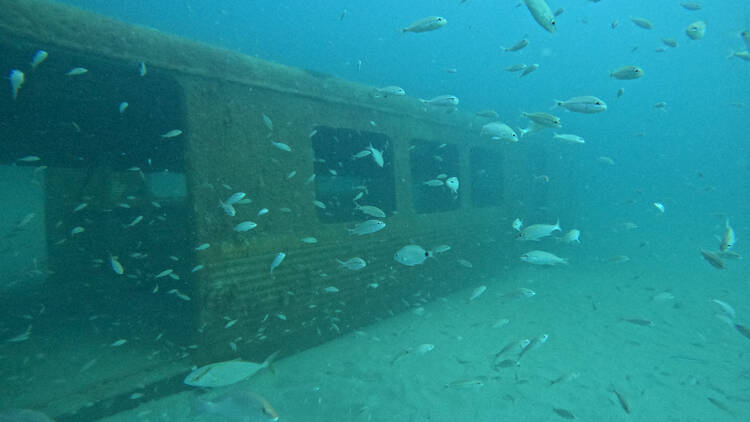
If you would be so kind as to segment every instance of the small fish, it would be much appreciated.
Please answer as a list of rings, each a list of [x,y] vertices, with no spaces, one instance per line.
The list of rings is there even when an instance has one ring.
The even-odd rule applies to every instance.
[[[622,409],[627,413],[629,414],[631,413],[631,409],[629,404],[624,395],[619,392],[613,388],[611,388],[611,392],[615,394],[620,404]]]
[[[283,252],[279,252],[275,257],[270,267],[270,273],[273,274],[273,272],[282,262],[285,258],[287,254]]]
[[[718,299],[712,299],[711,302],[712,303],[718,306],[719,309],[725,314],[733,320],[736,318],[736,312],[734,308],[732,306],[725,302]]]
[[[109,345],[112,347],[118,347],[123,345],[128,342],[127,341],[126,339],[120,339]]]
[[[702,249],[700,249],[700,253],[707,262],[714,267],[722,270],[726,268],[724,262],[716,253]]]
[[[681,2],[680,5],[684,8],[691,11],[695,11],[699,10],[703,7],[700,3],[696,2]]]
[[[457,177],[450,177],[445,180],[445,186],[450,190],[453,195],[457,195],[459,187],[459,181]]]
[[[706,27],[706,23],[703,21],[696,21],[687,26],[685,31],[688,37],[693,40],[697,40],[702,39],[705,35]]]
[[[630,80],[637,79],[642,77],[644,73],[642,69],[637,66],[627,65],[619,68],[610,72],[610,77],[621,80]]]
[[[274,127],[273,123],[269,116],[268,117],[265,113],[261,113],[261,116],[264,123],[267,128],[271,131],[273,131]]]
[[[378,166],[382,168],[384,164],[383,152],[373,147],[374,146],[370,143],[368,147],[367,148],[371,153],[371,155],[374,161]]]
[[[665,38],[661,40],[664,44],[670,47],[675,48],[679,45],[677,40],[669,38]]]
[[[88,204],[84,202],[75,207],[73,210],[74,214],[76,212],[78,212],[84,209],[88,206]]]
[[[621,320],[632,324],[641,326],[652,327],[655,325],[653,321],[641,318],[621,318]]]
[[[645,18],[641,18],[635,17],[637,18],[631,18],[631,21],[637,26],[644,29],[652,29],[653,25],[651,21]]]
[[[161,138],[171,138],[179,136],[184,133],[183,132],[183,131],[179,129],[173,129],[161,135],[160,134]]]
[[[506,68],[505,67],[505,71],[512,72],[522,71],[522,70],[526,69],[527,65],[525,64],[513,64],[515,65],[511,65]]]
[[[532,250],[522,255],[520,258],[523,261],[531,264],[545,266],[554,266],[558,264],[569,265],[568,261],[553,254],[545,251],[537,250]]]
[[[588,114],[592,114],[602,112],[607,110],[607,106],[604,101],[594,96],[577,96],[564,101],[555,100],[555,106],[567,109],[568,111]]]
[[[403,88],[396,86],[386,86],[375,89],[375,98],[385,98],[389,96],[405,96],[406,92]]]
[[[123,275],[124,273],[124,268],[120,262],[119,262],[115,256],[110,255],[109,259],[110,261],[110,265],[112,269],[115,273],[119,275]]]
[[[622,87],[618,89],[617,94],[617,98],[623,97],[622,96],[625,92],[625,88],[622,88]]]
[[[283,151],[290,152],[292,151],[292,148],[288,145],[286,143],[278,142],[271,141],[272,145],[277,148]]]
[[[457,380],[444,385],[446,388],[461,389],[472,388],[484,386],[487,380],[487,377],[481,376],[476,378]]]
[[[309,244],[314,244],[318,242],[318,240],[314,237],[305,237],[301,239],[301,242]]]
[[[418,33],[431,31],[436,30],[444,26],[448,22],[445,18],[437,16],[429,16],[418,20],[414,22],[408,26],[401,29],[402,32],[409,32]]]
[[[443,180],[437,179],[433,179],[431,180],[430,180],[423,182],[423,185],[434,187],[444,186],[445,182]]]
[[[28,156],[26,156],[18,159],[15,161],[26,162],[34,162],[39,161],[42,159],[40,157],[32,155]]]
[[[562,230],[559,224],[559,218],[555,225],[545,224],[536,224],[528,226],[520,231],[518,238],[525,241],[537,241],[545,237],[550,236],[553,232]]]
[[[553,408],[553,411],[561,417],[565,419],[576,419],[576,416],[570,411],[566,409],[560,408]]]
[[[666,212],[665,211],[665,207],[662,203],[658,202],[654,202],[653,205],[656,208],[662,213]]]
[[[750,339],[750,328],[738,323],[735,323],[734,326],[742,335],[749,339]]]
[[[262,208],[257,212],[257,216],[261,216],[265,215],[269,213],[269,210],[266,208]]]
[[[352,160],[354,160],[366,157],[368,156],[372,153],[369,149],[365,149],[351,156]]]
[[[479,136],[490,136],[494,140],[514,142],[518,142],[518,135],[507,124],[497,121],[483,125]]]
[[[462,266],[469,269],[473,268],[473,264],[469,261],[465,259],[457,259],[457,263]]]
[[[567,244],[574,243],[574,242],[579,244],[581,243],[580,238],[580,234],[581,234],[580,230],[575,229],[571,229],[560,238],[558,239],[563,242]]]
[[[444,253],[452,249],[451,248],[449,245],[440,245],[433,248],[433,254],[437,254]]]
[[[318,200],[313,200],[312,202],[314,206],[320,209],[324,209],[323,210],[327,208],[325,204],[325,203],[322,202]]]
[[[9,74],[8,80],[9,78],[12,93],[12,97],[14,100],[17,99],[18,92],[25,80],[25,77],[23,72],[17,69],[13,69]]]
[[[329,286],[323,289],[323,291],[327,293],[338,293],[339,291],[339,289],[334,286]]]
[[[553,133],[553,137],[554,139],[558,139],[569,143],[580,144],[584,144],[585,142],[584,138],[581,137],[577,135],[571,134],[563,134]]]
[[[376,218],[385,218],[386,214],[379,208],[375,206],[369,205],[360,205],[355,203],[355,209],[363,213]]]
[[[519,77],[523,77],[537,70],[540,66],[539,64],[531,64],[529,65],[528,65],[523,69],[522,70]]]
[[[208,243],[203,243],[193,249],[196,251],[202,251],[208,249],[211,245]]]
[[[142,215],[138,215],[140,216],[135,217],[130,223],[125,226],[127,227],[132,227],[139,223],[143,220],[144,217]]]
[[[512,224],[512,228],[517,231],[520,232],[523,225],[523,223],[521,219],[520,218],[516,218],[513,222]]]
[[[736,236],[734,230],[729,224],[729,220],[728,216],[725,220],[725,232],[720,242],[720,251],[725,252],[734,246],[736,242]]]
[[[140,62],[139,65],[139,74],[141,77],[146,76],[147,72],[147,67],[145,63],[146,62]]]
[[[395,261],[407,266],[415,266],[424,263],[427,258],[433,257],[433,251],[427,251],[419,245],[406,245],[399,249],[394,255],[394,259]]]
[[[364,235],[374,233],[381,230],[386,227],[385,223],[379,220],[372,219],[359,223],[352,229],[346,229],[353,235]]]
[[[476,113],[475,114],[476,116],[481,117],[493,119],[499,118],[499,114],[494,110],[483,110]]]
[[[545,343],[549,339],[549,335],[545,333],[538,336],[533,339],[524,347],[522,349],[518,356],[519,360],[527,353],[539,347]]]
[[[48,53],[44,50],[38,50],[33,56],[31,62],[30,61],[31,69],[34,70],[43,62],[47,59],[48,55]]]
[[[118,110],[120,114],[123,114],[128,107],[129,106],[128,102],[121,102],[118,107]]]
[[[191,273],[194,273],[203,269],[204,267],[205,266],[200,264],[195,266],[191,269]]]
[[[340,264],[340,268],[344,268],[349,270],[356,271],[366,267],[366,263],[363,259],[358,257],[354,257],[344,261],[337,259],[336,261]]]
[[[435,349],[435,345],[433,344],[420,344],[415,350],[415,352],[419,355],[423,355]]]
[[[554,33],[556,30],[556,22],[553,14],[549,6],[545,0],[524,0],[525,4],[535,21],[550,33]]]
[[[520,40],[517,43],[512,46],[508,48],[500,47],[506,52],[513,52],[518,51],[524,48],[529,45],[529,40],[525,38]]]
[[[65,74],[68,76],[73,76],[82,75],[88,72],[89,71],[85,68],[81,67],[75,67],[70,70]]]
[[[82,233],[85,231],[84,227],[79,226],[75,226],[71,231],[71,235],[74,235]]]
[[[257,224],[251,221],[245,221],[236,225],[233,229],[234,231],[239,232],[246,232],[257,227]]]
[[[233,421],[274,422],[279,420],[279,415],[267,399],[256,393],[246,390],[241,389],[226,392],[213,399],[209,400],[198,398],[193,402],[193,410],[196,415],[214,415],[222,420]]]
[[[525,117],[541,127],[546,128],[558,128],[562,127],[562,124],[560,118],[554,115],[548,113],[542,112],[522,112],[523,117]]]
[[[451,95],[441,95],[428,100],[420,99],[421,102],[428,105],[440,107],[456,107],[459,103],[459,98],[455,96]]]
[[[467,301],[471,302],[476,299],[483,295],[486,291],[488,286],[482,285],[473,290],[471,295]]]

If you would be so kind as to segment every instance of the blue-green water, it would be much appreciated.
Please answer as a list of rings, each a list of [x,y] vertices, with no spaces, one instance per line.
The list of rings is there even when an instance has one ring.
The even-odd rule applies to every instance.
[[[523,4],[483,0],[384,2],[149,1],[107,2],[82,0],[64,2],[124,20],[269,60],[375,86],[399,85],[412,97],[429,98],[443,94],[458,95],[462,112],[493,109],[513,128],[528,126],[520,111],[549,111],[555,100],[593,94],[608,103],[608,111],[591,116],[554,109],[565,125],[556,131],[584,136],[586,145],[558,144],[549,129],[504,146],[506,154],[544,152],[545,164],[529,162],[528,174],[515,175],[521,180],[536,180],[538,186],[509,199],[516,213],[487,228],[488,237],[513,238],[512,220],[518,216],[526,223],[552,223],[559,217],[564,229],[580,228],[582,245],[561,245],[550,239],[538,244],[516,243],[511,250],[486,252],[498,262],[497,276],[475,276],[469,267],[460,282],[468,289],[425,306],[425,313],[411,313],[279,363],[277,377],[265,372],[245,386],[266,395],[284,420],[461,420],[490,421],[506,419],[547,420],[565,418],[568,411],[580,419],[637,420],[747,420],[750,394],[749,340],[733,325],[750,326],[748,259],[726,259],[727,270],[716,270],[700,257],[699,249],[716,250],[728,215],[738,239],[732,250],[744,256],[749,233],[750,63],[729,54],[746,48],[739,33],[750,28],[750,5],[741,0],[707,2],[699,12],[685,9],[678,2],[568,1],[551,3],[552,9],[565,8],[552,35],[536,24]],[[169,321],[172,341],[188,330],[181,301],[155,315],[138,315],[123,298],[107,298],[106,287],[87,279],[84,298],[122,306],[106,314],[83,307],[69,310],[68,331],[43,323],[47,306],[16,299],[45,286],[44,193],[38,172],[10,165],[0,168],[0,195],[3,199],[0,298],[6,320],[0,324],[0,338],[10,340],[30,328],[31,336],[49,339],[47,350],[34,350],[21,341],[4,341],[0,349],[0,373],[12,389],[29,388],[27,395],[70,382],[61,367],[71,367],[78,380],[119,364],[101,353],[126,332],[155,337],[161,330],[142,329],[155,321]],[[190,401],[184,393],[117,416],[111,420],[186,420]],[[509,367],[493,368],[494,356],[507,342],[544,334],[550,339]],[[517,257],[531,249],[547,249],[569,260],[568,267],[538,268],[521,263]],[[445,16],[447,26],[425,34],[402,33],[399,29],[426,15]],[[640,65],[646,76],[636,80],[615,80],[609,72],[623,65]],[[687,25],[699,19],[707,22],[706,37],[693,41],[684,34]],[[514,63],[539,64],[539,69],[525,77],[503,70]],[[446,210],[455,207],[448,192],[443,199],[417,207]],[[508,293],[523,286],[538,293],[528,301],[509,298]],[[189,344],[166,344],[157,349],[160,354],[179,356]],[[630,17],[646,17],[655,25],[649,31],[632,24]],[[519,52],[502,51],[525,36],[531,43]],[[472,288],[487,285],[485,295],[467,305]],[[729,303],[737,312],[731,318],[712,299]],[[444,260],[476,259],[453,249]],[[469,379],[483,384],[458,389],[450,383]],[[412,353],[421,344],[435,344],[435,349],[423,355]],[[410,298],[413,309],[434,298]],[[500,317],[510,319],[507,327],[491,328]],[[546,202],[535,195],[541,188],[550,193]],[[663,38],[677,39],[678,47],[664,45]],[[565,374],[579,374],[559,383],[550,383]],[[0,398],[0,408],[20,405]],[[196,420],[225,420],[203,414]],[[19,65],[2,61],[8,70]]]

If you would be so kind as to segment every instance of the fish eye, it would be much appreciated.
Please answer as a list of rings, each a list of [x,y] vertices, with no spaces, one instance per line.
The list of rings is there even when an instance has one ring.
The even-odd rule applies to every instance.
[[[554,20],[552,20],[551,23],[552,25],[556,25],[556,21]]]

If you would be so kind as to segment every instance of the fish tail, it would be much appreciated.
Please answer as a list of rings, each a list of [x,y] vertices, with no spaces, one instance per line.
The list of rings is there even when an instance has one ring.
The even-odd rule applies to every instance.
[[[276,359],[280,353],[280,351],[276,351],[267,357],[263,363],[262,366],[268,369],[271,373],[275,374],[275,368],[273,367],[273,363]]]
[[[562,231],[561,227],[560,226],[560,222],[559,217],[556,222],[555,226],[557,229],[558,230]]]

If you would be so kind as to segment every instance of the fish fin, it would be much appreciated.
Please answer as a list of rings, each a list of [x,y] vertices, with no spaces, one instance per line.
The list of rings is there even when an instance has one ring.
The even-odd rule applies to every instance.
[[[276,359],[280,353],[280,350],[273,353],[266,358],[262,365],[264,367],[268,369],[271,373],[276,374],[274,366],[273,368],[273,363]]]
[[[556,229],[562,231],[560,224],[560,221],[558,217],[555,225]]]
[[[519,134],[519,138],[521,138],[527,133],[531,130],[528,128],[525,129],[519,126],[517,129],[520,135]]]

